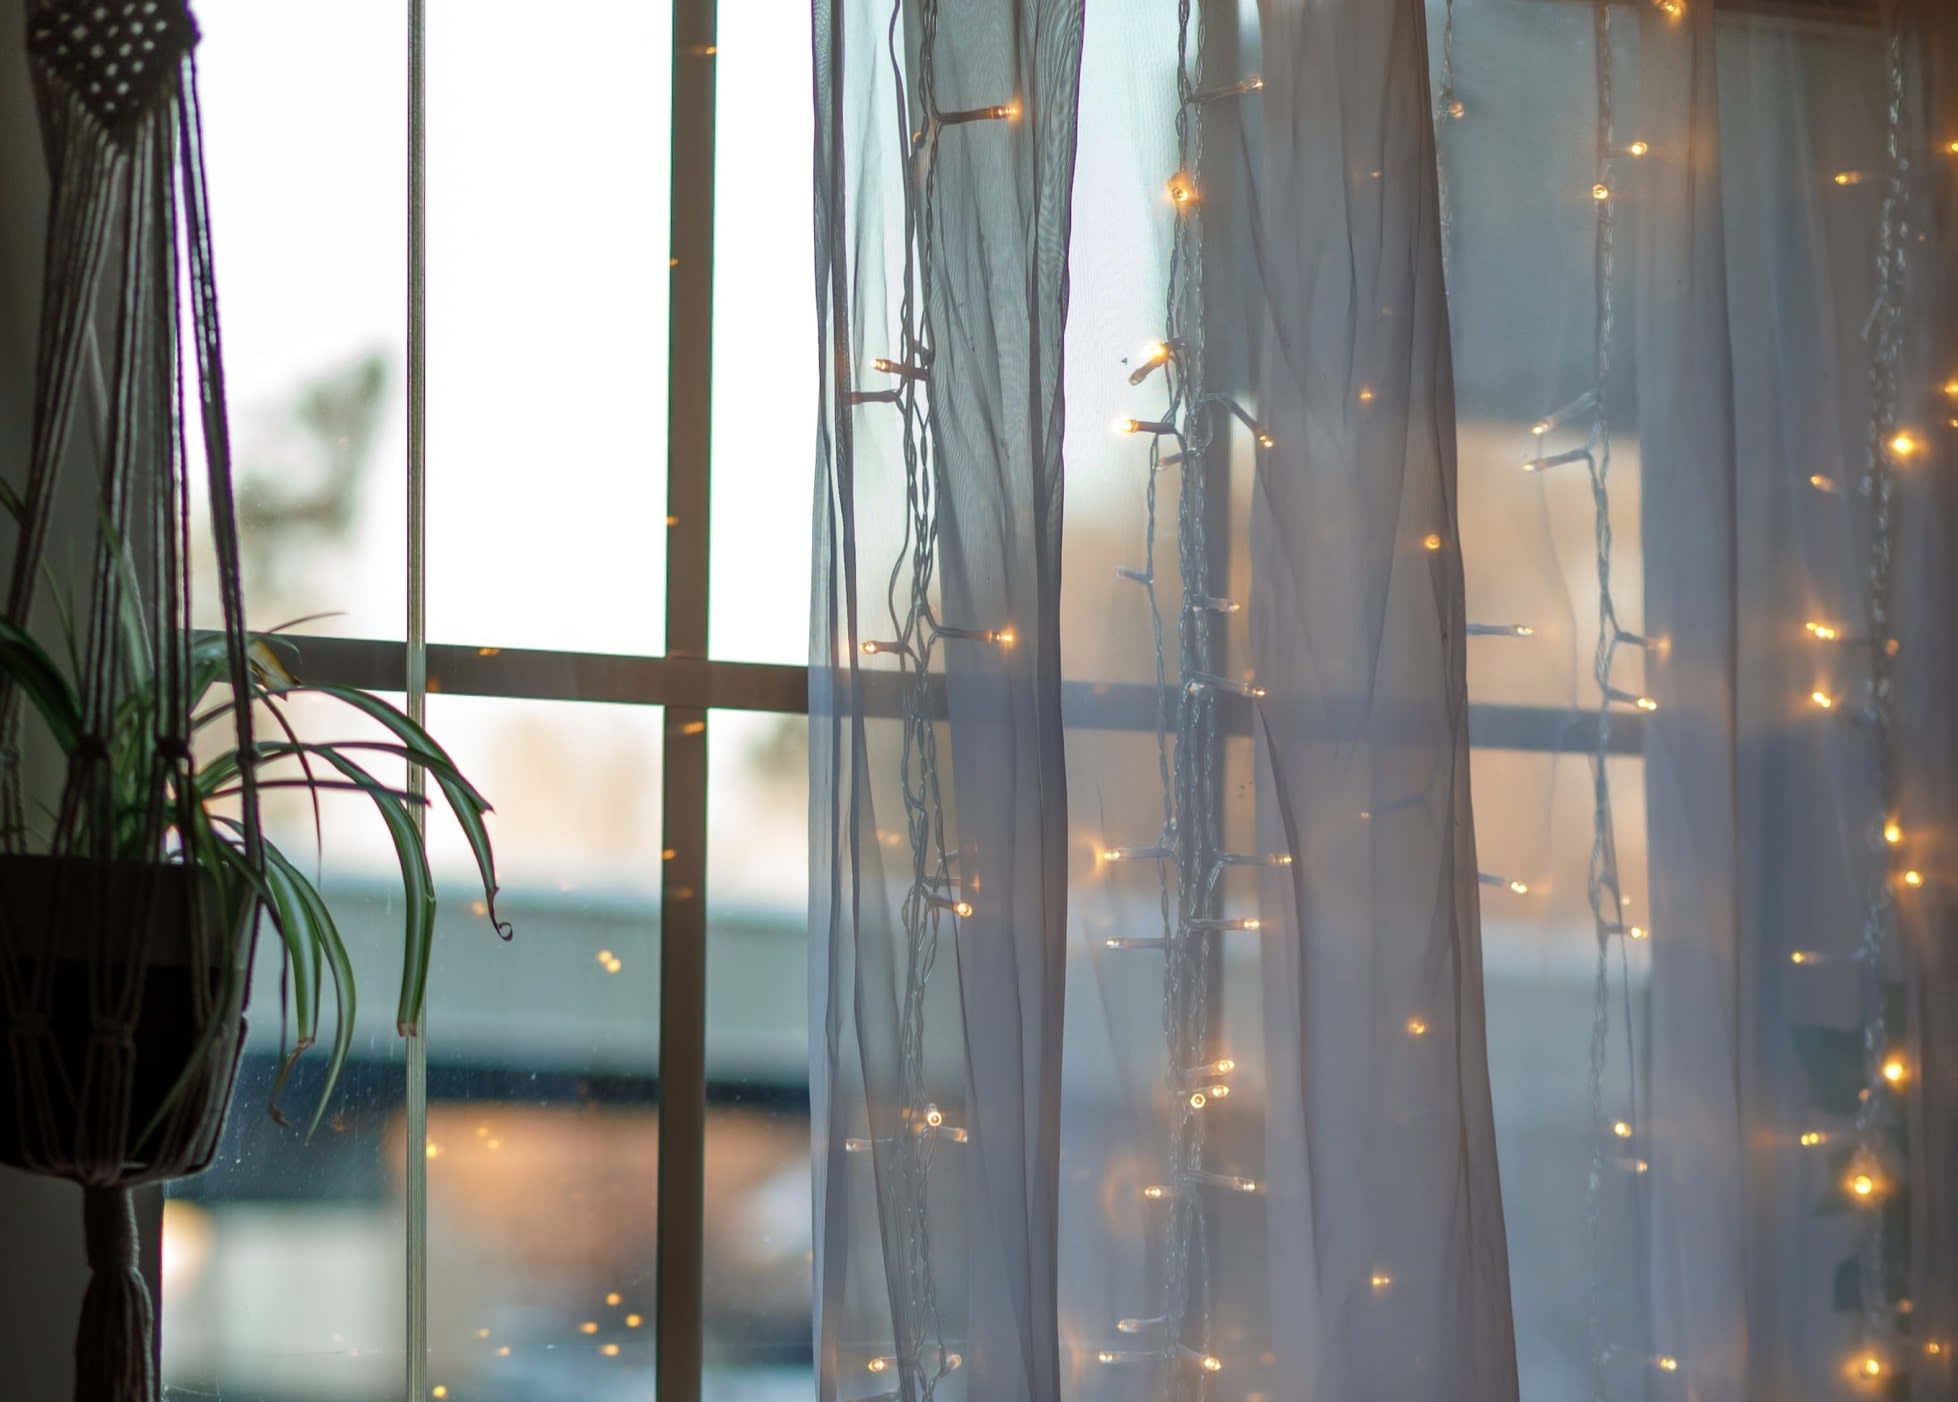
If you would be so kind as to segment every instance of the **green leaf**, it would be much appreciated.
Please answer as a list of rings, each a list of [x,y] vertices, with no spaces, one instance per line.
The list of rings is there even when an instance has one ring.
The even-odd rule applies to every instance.
[[[327,684],[305,684],[290,690],[318,693],[336,698],[380,723],[397,736],[409,752],[409,762],[423,766],[437,782],[471,848],[483,887],[488,918],[500,937],[507,940],[514,934],[511,926],[497,917],[495,903],[500,888],[496,875],[493,851],[483,816],[491,810],[489,804],[461,773],[449,755],[410,717],[379,697],[356,689]]]
[[[33,703],[53,734],[64,755],[72,754],[79,741],[82,725],[80,703],[71,685],[36,639],[11,621],[0,619],[0,672],[13,679]]]
[[[436,897],[420,831],[406,803],[389,792],[362,767],[331,746],[316,750],[319,757],[364,789],[387,824],[401,870],[406,901],[402,982],[396,1025],[403,1036],[416,1031],[423,1004],[428,965],[432,943]]]
[[[357,1004],[353,972],[345,945],[328,907],[311,881],[277,848],[268,842],[265,846],[268,867],[280,873],[301,910],[316,956],[322,956],[335,988],[336,1003],[334,1036],[322,1094],[305,1136],[310,1139],[320,1124],[351,1050]]]
[[[1807,1074],[1810,1092],[1810,1104],[1832,1115],[1853,1117],[1857,1111],[1860,1093],[1865,1087],[1861,1030],[1802,1024],[1791,1029],[1795,1048]]]

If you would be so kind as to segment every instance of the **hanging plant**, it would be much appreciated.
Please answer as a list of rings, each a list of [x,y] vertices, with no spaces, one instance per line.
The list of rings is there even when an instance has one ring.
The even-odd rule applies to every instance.
[[[199,1172],[214,1155],[244,1039],[244,1009],[261,917],[283,940],[298,1038],[278,1082],[320,1034],[323,983],[336,988],[328,1095],[349,1050],[356,994],[343,940],[315,884],[262,833],[259,794],[268,787],[350,791],[371,800],[393,837],[407,895],[398,1025],[412,1031],[423,1007],[435,898],[417,810],[423,799],[375,777],[373,760],[400,761],[432,778],[467,835],[492,904],[497,886],[481,797],[426,731],[384,700],[356,690],[299,683],[289,641],[246,630],[194,56],[198,32],[185,0],[27,0],[27,45],[51,187],[31,442],[23,488],[4,500],[17,529],[0,631],[0,1161],[81,1184],[90,1275],[76,1343],[77,1402],[155,1402],[152,1307],[137,1268],[132,1187]],[[193,381],[222,627],[194,631],[188,549],[192,516],[184,388]],[[93,513],[63,535],[82,544],[87,574],[52,597],[65,647],[59,660],[32,631],[55,516],[81,500]],[[387,740],[335,743],[302,740],[283,712],[287,698],[307,691],[331,697],[381,725]],[[35,758],[57,758],[58,776],[35,783]]]

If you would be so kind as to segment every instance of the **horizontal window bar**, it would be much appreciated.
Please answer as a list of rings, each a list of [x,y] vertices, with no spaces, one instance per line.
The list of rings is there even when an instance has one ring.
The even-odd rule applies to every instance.
[[[432,644],[427,648],[430,693],[549,700],[806,714],[809,707],[808,669],[791,665]],[[1596,751],[1596,710],[1483,704],[1470,706],[1470,744],[1483,749],[1580,754]],[[405,686],[406,647],[399,642],[323,637],[298,637],[302,679],[397,692]],[[1070,729],[1149,731],[1156,725],[1158,697],[1153,686],[1075,681],[1063,683],[1063,713]],[[902,714],[902,683],[896,670],[860,671],[866,714],[895,717]],[[1621,755],[1642,753],[1646,715],[1629,710],[1613,713],[1609,753]],[[1247,703],[1225,697],[1218,713],[1225,734],[1249,735]]]

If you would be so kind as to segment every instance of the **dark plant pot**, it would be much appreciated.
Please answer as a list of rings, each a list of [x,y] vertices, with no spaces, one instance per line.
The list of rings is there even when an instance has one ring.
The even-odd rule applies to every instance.
[[[0,993],[0,1164],[75,1178],[77,1163],[97,1180],[120,1152],[122,1184],[177,1177],[200,1171],[212,1158],[237,1075],[251,939],[249,901],[224,907],[209,873],[185,866],[0,854],[0,970],[20,980],[49,979],[44,1003],[25,988]],[[133,973],[141,977],[130,1028],[132,1055],[119,1055],[95,1036],[92,987],[118,996]],[[15,1007],[45,1007],[46,1031],[36,1056],[23,1043],[34,1038],[33,1017],[17,1017]],[[162,1127],[135,1143],[181,1081],[170,1134]],[[191,882],[205,938],[191,939]],[[126,1096],[126,1118],[115,1109]]]

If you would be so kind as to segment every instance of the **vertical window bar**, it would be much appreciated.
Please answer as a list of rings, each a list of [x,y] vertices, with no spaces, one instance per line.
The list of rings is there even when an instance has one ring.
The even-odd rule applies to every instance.
[[[425,723],[427,684],[426,588],[425,157],[425,0],[409,0],[408,12],[407,371],[407,564],[406,703],[408,716],[418,724]],[[405,1373],[407,1402],[419,1402],[427,1396],[427,1070],[426,1019],[419,1020],[406,1042],[406,1268]],[[410,762],[407,774],[408,791],[419,798],[425,789],[424,770]],[[409,809],[418,828],[424,821],[424,809],[417,803]]]
[[[665,857],[662,880],[657,1243],[657,1395],[661,1402],[698,1402],[701,1395],[706,962],[707,710],[692,706],[667,709],[664,746],[662,817]],[[708,654],[711,359],[715,105],[716,0],[674,0],[672,62],[668,519],[666,646],[669,656],[703,658]]]

